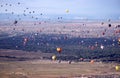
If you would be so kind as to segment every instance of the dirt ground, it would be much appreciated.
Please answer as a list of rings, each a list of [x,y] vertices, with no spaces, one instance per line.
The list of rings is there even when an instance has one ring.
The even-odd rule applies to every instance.
[[[0,64],[0,78],[120,78],[120,71],[116,71],[115,69],[115,65],[118,65],[114,63],[107,63],[97,62],[93,63],[87,62],[73,62],[70,64],[68,64],[68,61],[63,61],[60,63],[58,63],[58,60],[54,61],[50,60],[30,60],[32,61],[28,60],[30,61],[1,61]]]

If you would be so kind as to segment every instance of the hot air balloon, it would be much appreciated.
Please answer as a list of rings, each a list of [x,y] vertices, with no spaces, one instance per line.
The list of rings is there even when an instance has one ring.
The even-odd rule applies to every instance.
[[[91,60],[90,63],[93,64],[94,62],[94,60]]]
[[[58,18],[59,20],[59,17]]]
[[[14,12],[11,13],[14,14]]]
[[[80,57],[80,61],[83,61],[85,59],[81,58]]]
[[[111,24],[108,24],[109,27],[111,27]]]
[[[119,37],[118,42],[120,42],[120,38]]]
[[[24,42],[27,42],[29,40],[26,38],[24,38]]]
[[[103,25],[105,23],[103,22],[100,24]]]
[[[31,14],[31,12],[28,13]]]
[[[15,30],[15,28],[12,29]]]
[[[105,32],[103,32],[102,35],[105,35]]]
[[[42,13],[39,15],[44,15]]]
[[[35,19],[38,20],[37,16]]]
[[[69,13],[69,10],[67,9],[64,11],[67,13]]]
[[[120,25],[117,25],[117,27],[120,27]]]
[[[5,11],[8,11],[6,8]]]
[[[26,12],[26,10],[23,11]]]
[[[73,63],[72,62],[72,60],[68,61],[69,64]]]
[[[35,11],[32,12],[35,13]]]
[[[99,47],[102,49],[104,49],[104,46],[102,45]]]
[[[16,20],[15,19],[14,24],[17,24],[19,22]]]
[[[3,5],[0,6],[3,7]]]
[[[57,50],[57,52],[61,53],[62,49],[62,48],[59,47],[55,50]]]
[[[25,8],[28,9],[30,8]]]
[[[18,2],[18,6],[20,3],[21,2]]]
[[[7,2],[6,5],[8,5]]]
[[[118,40],[118,44],[120,45],[120,37]]]
[[[120,70],[120,66],[116,65],[118,66],[115,66],[115,70],[118,71]]]
[[[110,20],[112,19],[108,19],[108,22],[112,21]]]
[[[24,38],[23,45],[25,46],[28,40],[27,38]]]
[[[12,4],[9,4],[9,6],[12,6]]]
[[[90,46],[91,50],[94,50],[96,48],[94,46]]]
[[[53,55],[52,58],[52,60],[56,60],[56,55]]]

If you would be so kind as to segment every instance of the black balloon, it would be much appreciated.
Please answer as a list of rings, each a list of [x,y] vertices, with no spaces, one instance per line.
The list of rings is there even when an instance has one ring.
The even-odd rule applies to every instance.
[[[19,22],[16,20],[15,19],[14,24],[17,24]]]

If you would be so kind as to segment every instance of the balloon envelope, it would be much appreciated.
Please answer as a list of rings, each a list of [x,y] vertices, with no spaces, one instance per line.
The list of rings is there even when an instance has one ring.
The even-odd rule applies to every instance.
[[[67,14],[68,12],[69,14],[69,10],[68,9],[65,10]]]
[[[94,60],[91,60],[90,63],[93,64],[94,62]]]
[[[120,42],[120,38],[119,37],[118,42]]]
[[[56,56],[54,54],[52,57],[52,60],[56,60]]]
[[[99,47],[102,49],[104,49],[104,46],[102,45]]]
[[[26,38],[24,38],[24,42],[27,42],[29,40]]]
[[[119,71],[120,70],[120,66],[115,66],[116,71]]]
[[[57,48],[57,52],[59,52],[59,54],[62,50],[62,48]]]

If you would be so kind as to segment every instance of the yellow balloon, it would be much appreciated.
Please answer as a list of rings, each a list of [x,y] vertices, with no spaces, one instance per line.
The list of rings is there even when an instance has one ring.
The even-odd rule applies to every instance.
[[[65,10],[67,14],[68,12],[69,14],[69,10],[68,9]]]
[[[56,56],[54,54],[52,57],[52,60],[56,60]]]
[[[116,66],[115,68],[117,72],[118,71],[120,70],[120,66]]]

